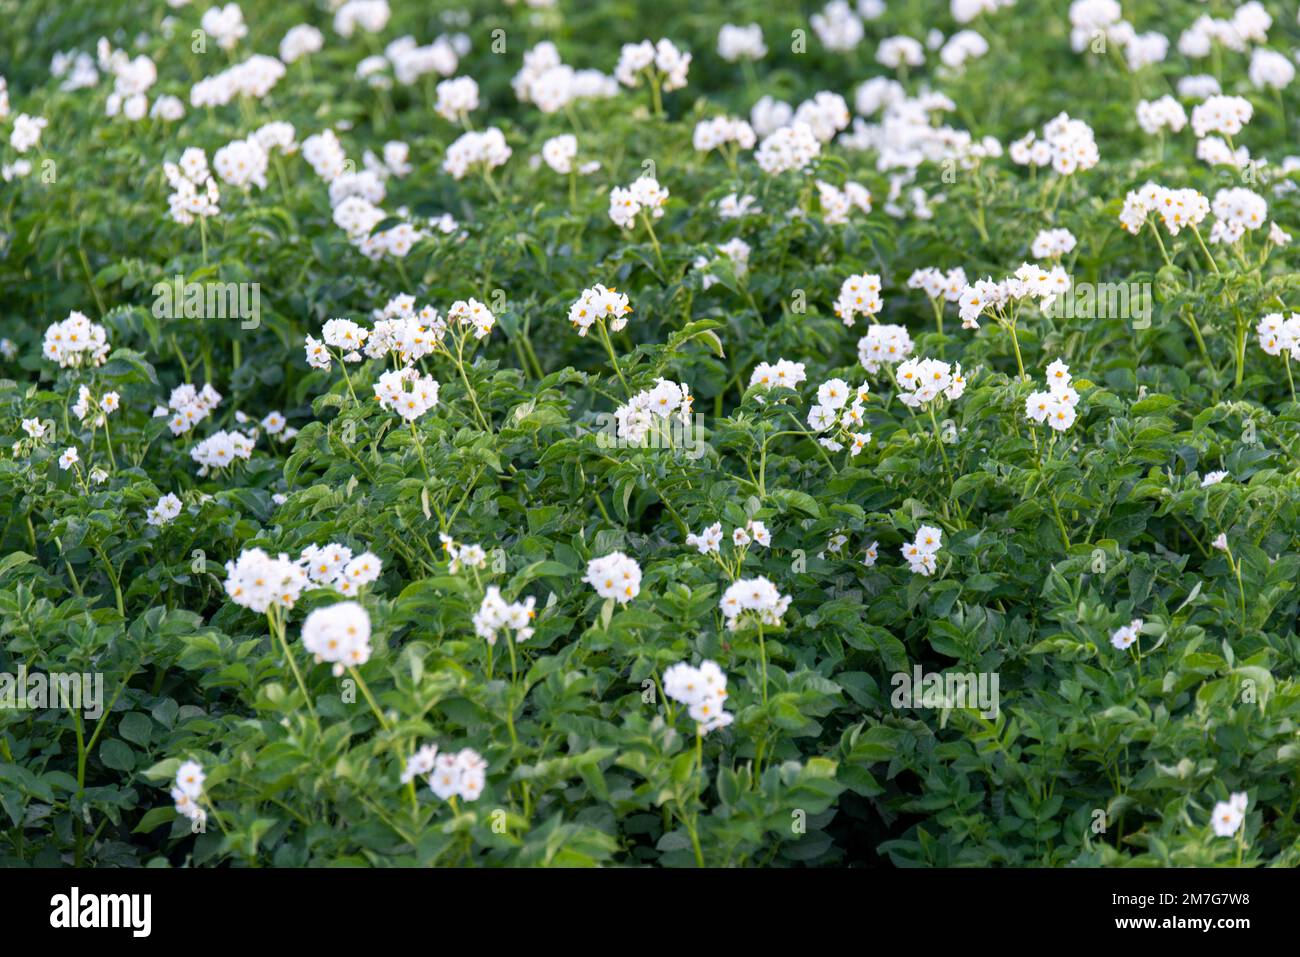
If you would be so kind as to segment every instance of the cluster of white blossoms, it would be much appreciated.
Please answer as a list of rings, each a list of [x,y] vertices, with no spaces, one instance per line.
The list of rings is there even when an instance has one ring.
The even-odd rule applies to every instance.
[[[315,661],[329,663],[335,676],[341,676],[346,668],[364,665],[370,658],[372,651],[370,643],[371,631],[370,617],[363,606],[354,601],[346,601],[312,610],[302,624],[302,640],[304,648],[314,656]]]
[[[247,35],[248,29],[239,6],[234,2],[221,6],[213,6],[206,10],[200,21],[200,28],[215,41],[222,50],[231,50]]]
[[[10,136],[10,145],[18,153],[24,153],[39,144],[42,132],[48,125],[48,120],[42,116],[34,116],[24,113],[20,113],[14,118]]]
[[[58,460],[59,468],[64,471],[71,469],[79,463],[80,459],[79,454],[74,447],[67,447],[61,454]]]
[[[562,175],[567,175],[573,172],[578,149],[578,143],[576,137],[572,134],[562,134],[546,140],[542,147],[540,156],[551,170]]]
[[[478,108],[480,103],[478,83],[471,77],[463,76],[441,81],[437,83],[435,113],[451,122],[463,123],[469,114]]]
[[[318,52],[323,48],[324,38],[320,30],[313,26],[305,23],[296,25],[290,28],[280,42],[278,50],[280,60],[288,65],[306,56]]]
[[[498,633],[504,629],[514,632],[514,641],[526,641],[535,633],[531,623],[535,617],[535,600],[531,595],[521,602],[508,603],[504,600],[497,586],[493,585],[488,587],[478,610],[472,619],[476,634],[491,645],[495,645]]]
[[[282,553],[274,558],[260,548],[242,550],[237,559],[226,563],[227,576],[223,587],[233,602],[257,613],[266,613],[271,606],[292,608],[310,581],[303,566]]]
[[[178,163],[164,163],[164,173],[172,192],[168,199],[169,213],[174,221],[182,225],[191,225],[198,217],[209,218],[219,214],[220,193],[215,179],[210,172],[206,155],[202,149],[191,147],[183,151]]]
[[[693,133],[693,145],[698,152],[708,152],[733,143],[736,148],[747,150],[753,148],[756,142],[756,136],[752,127],[746,120],[724,116],[720,116],[698,122]]]
[[[442,169],[458,181],[471,171],[485,173],[506,163],[512,154],[501,130],[495,127],[491,127],[481,132],[468,131],[456,139],[447,149]]]
[[[693,400],[687,384],[659,378],[653,388],[637,393],[615,411],[618,439],[634,447],[644,442],[653,430],[659,430],[674,414],[682,424],[690,424]]]
[[[1022,300],[1037,301],[1043,310],[1047,310],[1057,297],[1068,292],[1071,286],[1071,278],[1068,272],[1060,265],[1047,268],[1031,263],[1023,263],[1013,275],[995,283],[991,278],[979,280],[963,289],[959,302],[959,313],[964,329],[979,329],[979,317],[988,312],[1001,319]]]
[[[206,812],[199,804],[206,776],[200,764],[191,760],[182,763],[178,768],[170,793],[175,803],[175,810],[194,824],[195,829],[202,830],[206,822]]]
[[[753,23],[743,26],[726,23],[718,30],[717,51],[720,57],[728,62],[736,62],[740,60],[756,61],[765,57],[768,51],[764,42],[762,29],[759,24]]]
[[[858,315],[869,318],[878,314],[883,307],[881,276],[875,274],[866,273],[851,275],[843,281],[837,298],[833,306],[834,314],[840,318],[845,326],[853,326]]]
[[[1211,815],[1211,822],[1216,836],[1223,837],[1231,837],[1242,825],[1250,802],[1246,792],[1236,792],[1231,794],[1227,802],[1216,802]]]
[[[367,33],[379,33],[386,27],[392,12],[386,0],[347,0],[336,8],[332,27],[342,38],[351,38],[358,28]]]
[[[609,196],[609,217],[619,228],[629,228],[635,224],[637,216],[644,213],[649,219],[658,219],[663,216],[664,208],[670,195],[668,190],[660,185],[656,178],[644,174],[625,188],[616,186],[611,188]]]
[[[966,386],[966,380],[962,373],[960,364],[953,365],[936,359],[907,359],[895,368],[895,378],[900,389],[899,400],[908,408],[917,408],[944,398],[954,401],[962,396]]]
[[[190,102],[194,108],[225,106],[238,96],[245,96],[260,99],[268,94],[285,74],[286,70],[284,64],[274,57],[256,54],[244,61],[197,82],[191,87]]]
[[[367,585],[377,580],[382,571],[383,563],[379,557],[368,551],[354,556],[351,548],[339,543],[330,543],[323,546],[310,545],[303,549],[296,562],[304,569],[312,585],[330,588],[346,596],[354,595]]]
[[[1118,218],[1123,229],[1134,235],[1139,234],[1147,222],[1149,214],[1155,212],[1170,235],[1176,236],[1185,227],[1195,228],[1210,213],[1210,204],[1206,197],[1193,188],[1171,190],[1153,182],[1148,182],[1141,189],[1128,192]]]
[[[157,503],[146,511],[146,522],[152,526],[164,526],[177,518],[182,510],[182,502],[175,494],[169,493],[160,497]]]
[[[217,174],[225,183],[237,187],[245,187],[251,184],[263,189],[267,186],[266,176],[269,162],[268,153],[255,137],[251,137],[241,140],[235,140],[220,148],[214,153],[212,165]]]
[[[1240,187],[1218,190],[1210,207],[1216,218],[1209,237],[1209,242],[1231,245],[1239,241],[1247,231],[1259,229],[1268,220],[1268,205],[1263,198],[1250,190]]]
[[[1071,427],[1076,420],[1079,395],[1072,385],[1072,377],[1067,366],[1059,359],[1052,362],[1047,369],[1048,390],[1032,393],[1026,400],[1025,413],[1028,420],[1034,423],[1046,423],[1056,431],[1063,432]]]
[[[727,693],[727,679],[719,666],[711,660],[704,660],[698,668],[681,661],[666,669],[663,676],[663,688],[665,696],[687,705],[690,717],[697,722],[698,733],[702,735],[729,726],[735,717],[724,710]]]
[[[439,538],[444,550],[447,554],[449,559],[449,572],[456,575],[463,567],[476,570],[485,568],[487,563],[487,554],[480,544],[460,544],[444,533],[440,533]]]
[[[611,331],[617,332],[625,327],[632,310],[628,297],[602,284],[597,284],[584,290],[577,300],[570,306],[568,318],[580,336],[585,336],[589,328],[598,321],[604,322]]]
[[[934,267],[926,267],[915,270],[907,280],[907,288],[923,290],[930,300],[935,301],[942,299],[952,303],[958,301],[967,283],[966,273],[962,267],[956,267],[946,272]]]
[[[73,310],[66,319],[52,323],[44,332],[42,352],[45,358],[57,362],[63,368],[75,368],[102,365],[110,352],[106,329],[102,325],[93,322],[81,312]]]
[[[447,321],[472,330],[475,340],[482,340],[489,335],[495,326],[496,318],[488,307],[474,298],[454,301],[448,310]]]
[[[333,130],[326,129],[321,132],[310,136],[302,143],[302,155],[319,178],[328,183],[345,172],[347,168],[347,158],[346,153]]]
[[[875,373],[885,366],[899,363],[912,354],[914,345],[909,333],[905,326],[894,324],[874,324],[869,326],[865,335],[859,339],[857,348],[860,363],[870,373]]]
[[[942,531],[934,526],[923,525],[918,528],[912,541],[904,543],[900,549],[912,572],[927,577],[933,574],[937,566],[937,555],[942,545]]]
[[[393,77],[399,85],[408,86],[415,84],[421,77],[434,73],[448,78],[456,73],[461,56],[470,51],[470,39],[462,33],[450,36],[440,35],[429,44],[421,45],[410,35],[405,35],[390,42],[385,48],[384,53],[392,67]]]
[[[872,211],[871,193],[858,182],[847,181],[842,189],[818,179],[815,184],[818,191],[822,214],[822,219],[825,225],[842,225],[848,223],[850,215],[854,209],[866,214]]]
[[[105,114],[110,117],[121,116],[132,121],[142,120],[148,114],[148,101],[147,92],[157,80],[157,67],[153,60],[142,53],[133,58],[124,50],[114,49],[106,38],[101,38],[97,46],[97,60],[104,72],[114,77],[114,86],[105,103]],[[174,97],[170,97],[167,109],[171,114],[170,102],[175,101],[183,114],[183,105]]]
[[[250,459],[255,442],[242,432],[235,430],[221,430],[201,441],[190,450],[191,457],[200,467],[197,474],[201,477],[207,476],[213,470],[218,470],[228,467],[241,460],[246,461]]]
[[[120,408],[120,394],[115,391],[106,391],[97,401],[88,385],[82,384],[78,386],[78,394],[76,400],[70,408],[79,421],[84,421],[91,416],[93,426],[97,427],[105,424],[106,417]]]
[[[647,40],[634,44],[624,44],[613,75],[618,82],[629,88],[639,86],[643,76],[649,75],[667,93],[686,86],[692,55],[681,51],[669,40],[665,38],[655,43]]]
[[[167,407],[159,406],[153,410],[154,417],[167,417],[169,429],[173,435],[182,435],[210,416],[222,401],[222,395],[208,383],[198,390],[192,384],[184,383],[175,387],[170,393]]]
[[[1253,50],[1248,70],[1248,77],[1252,85],[1258,89],[1272,89],[1279,90],[1287,86],[1295,79],[1296,67],[1289,57],[1276,51],[1261,47]]]
[[[917,67],[924,64],[925,54],[923,45],[914,38],[902,35],[884,38],[878,45],[875,58],[878,63],[891,69],[898,69],[902,67]]]
[[[407,366],[400,369],[386,371],[373,386],[374,394],[380,406],[396,413],[405,420],[411,423],[438,405],[440,385],[432,376],[420,374],[416,368]]]
[[[638,562],[619,551],[615,551],[603,557],[591,559],[588,563],[584,579],[602,598],[613,599],[622,604],[628,603],[639,594],[642,573]]]
[[[1083,121],[1071,118],[1063,112],[1044,126],[1041,139],[1032,131],[1009,146],[1008,153],[1014,163],[1041,167],[1049,165],[1060,175],[1070,175],[1093,168],[1101,160],[1092,128]]]
[[[821,143],[807,123],[796,123],[789,126],[784,126],[767,136],[754,154],[755,161],[766,174],[775,175],[785,172],[802,170],[815,160],[821,151]]]
[[[840,94],[829,91],[820,91],[811,98],[800,103],[794,112],[790,122],[792,126],[806,125],[818,141],[823,144],[829,143],[839,133],[849,126],[851,115],[846,102]]]
[[[1203,138],[1212,133],[1217,133],[1229,137],[1236,137],[1250,121],[1253,115],[1253,106],[1248,99],[1237,96],[1214,95],[1192,108],[1191,123],[1194,135],[1198,138]]]
[[[541,112],[548,114],[554,113],[580,100],[612,97],[618,93],[618,82],[613,78],[593,69],[577,70],[562,63],[558,50],[551,41],[543,41],[524,53],[522,68],[511,82],[519,101],[535,104]]]
[[[865,35],[865,28],[862,20],[846,0],[831,0],[821,12],[812,14],[808,20],[823,46],[834,52],[846,52],[857,47]]]
[[[442,800],[453,800],[458,797],[468,801],[476,801],[485,789],[488,764],[477,751],[466,747],[457,752],[444,752],[439,754],[436,745],[424,745],[410,758],[401,777],[403,785],[420,775],[427,775],[427,782],[435,795]]]
[[[1281,313],[1269,313],[1259,320],[1256,329],[1260,346],[1266,354],[1273,356],[1285,354],[1291,359],[1300,361],[1300,315],[1294,312],[1284,319]]]
[[[831,432],[831,435],[821,435],[818,440],[821,445],[833,452],[841,451],[847,444],[852,458],[858,456],[870,441],[872,434],[861,430],[865,420],[865,404],[869,395],[869,386],[865,381],[853,389],[843,379],[833,378],[822,383],[817,389],[817,401],[808,412],[807,421],[810,428],[817,433]]]
[[[748,626],[758,624],[774,626],[779,625],[791,602],[790,596],[781,594],[775,585],[766,577],[760,576],[750,579],[738,579],[727,588],[720,599],[719,605],[725,619],[728,630],[737,631]]]
[[[1167,127],[1174,134],[1180,132],[1188,122],[1187,114],[1182,105],[1170,95],[1166,94],[1154,101],[1140,100],[1136,107],[1136,117],[1139,125],[1145,133],[1152,135]]]
[[[974,30],[961,30],[949,37],[940,50],[940,60],[949,70],[960,71],[968,60],[977,59],[988,53],[989,45],[983,36]]]
[[[1041,230],[1035,237],[1031,245],[1031,255],[1039,259],[1052,259],[1057,260],[1073,251],[1077,243],[1076,237],[1066,228]]]
[[[1249,150],[1244,146],[1240,146],[1235,149],[1231,148],[1224,139],[1216,136],[1209,136],[1196,142],[1196,157],[1211,166],[1223,165],[1241,169],[1249,165],[1251,161]]]
[[[1144,623],[1141,618],[1135,618],[1127,624],[1120,627],[1113,632],[1110,637],[1110,642],[1116,649],[1125,650],[1137,642]]]
[[[734,529],[731,538],[734,546],[738,548],[746,548],[752,543],[764,547],[769,547],[771,542],[771,534],[763,521],[749,519],[745,526],[739,526]],[[718,554],[724,536],[721,523],[716,522],[702,530],[699,534],[687,533],[685,540],[686,545],[696,548],[700,555]]]
[[[756,365],[750,377],[749,388],[767,388],[778,387],[794,389],[806,380],[805,363],[781,359],[774,363],[761,362]]]

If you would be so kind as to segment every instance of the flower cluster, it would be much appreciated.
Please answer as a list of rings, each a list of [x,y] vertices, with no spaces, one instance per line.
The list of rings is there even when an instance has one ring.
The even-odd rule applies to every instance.
[[[1273,356],[1285,354],[1290,359],[1300,360],[1300,314],[1292,312],[1286,319],[1279,313],[1269,313],[1259,320],[1256,329],[1260,346],[1266,354]]]
[[[647,40],[634,44],[624,44],[614,72],[617,81],[627,87],[639,86],[642,76],[649,76],[652,83],[659,83],[666,93],[685,87],[692,56],[679,50],[671,41],[665,38],[655,43]]]
[[[860,315],[869,318],[878,314],[883,307],[881,277],[875,274],[865,273],[848,276],[843,282],[833,308],[835,315],[841,319],[845,326],[854,326],[856,316]]]
[[[734,632],[752,625],[780,625],[782,617],[790,606],[791,596],[781,594],[775,585],[767,577],[760,576],[752,579],[739,579],[731,584],[722,595],[719,604],[728,629]]]
[[[312,585],[330,588],[346,596],[356,595],[361,588],[377,580],[382,571],[383,561],[369,551],[355,556],[350,548],[338,543],[330,543],[324,546],[310,545],[303,549],[297,561],[304,570]]]
[[[702,735],[726,727],[732,723],[734,716],[724,710],[725,699],[727,695],[726,676],[715,662],[706,660],[697,668],[682,661],[666,669],[663,676],[663,688],[665,696],[687,705],[690,717],[697,722],[698,733]]]
[[[857,457],[870,441],[872,434],[861,430],[865,420],[865,404],[869,395],[869,385],[864,382],[855,389],[850,387],[843,379],[832,378],[822,383],[817,391],[817,403],[810,409],[807,419],[810,428],[817,433],[832,432],[819,437],[818,442],[831,451],[838,452],[848,445],[851,457]]]
[[[1101,160],[1092,128],[1082,121],[1071,118],[1063,112],[1044,126],[1040,140],[1033,131],[1011,144],[1008,151],[1012,161],[1020,165],[1030,165],[1040,167],[1051,165],[1054,171],[1064,176],[1091,169]]]
[[[514,631],[514,641],[525,641],[531,637],[534,631],[531,623],[535,616],[535,600],[531,595],[521,602],[508,603],[502,598],[499,588],[494,585],[488,587],[478,610],[473,617],[474,632],[495,646],[498,633],[504,629]]]
[[[850,213],[855,209],[865,214],[872,211],[871,193],[860,184],[852,181],[846,182],[842,190],[831,184],[818,180],[815,184],[818,191],[823,221],[826,225],[842,225],[848,222]]]
[[[635,222],[637,217],[643,213],[650,219],[658,219],[662,217],[665,205],[669,197],[669,193],[653,176],[641,176],[625,188],[616,186],[611,188],[609,198],[609,217],[619,228],[630,228]]]
[[[456,139],[447,149],[442,168],[458,181],[473,170],[485,173],[506,163],[513,152],[506,142],[503,134],[499,128],[491,127],[481,132],[468,131]]]
[[[201,149],[190,147],[183,152],[178,163],[164,163],[164,174],[172,190],[168,200],[169,212],[173,220],[181,225],[192,225],[197,218],[209,218],[219,214],[220,191],[209,170],[206,155]]]
[[[803,170],[821,153],[821,143],[807,123],[796,123],[790,126],[784,126],[769,135],[762,141],[754,155],[755,160],[763,171],[770,175]]]
[[[1000,322],[1008,321],[1021,300],[1037,301],[1045,311],[1057,297],[1067,292],[1071,285],[1070,275],[1059,265],[1047,269],[1031,263],[1024,263],[1010,277],[998,282],[986,278],[966,287],[959,298],[959,313],[964,329],[979,329],[979,317],[988,313]]]
[[[176,811],[191,821],[194,829],[200,831],[204,829],[207,813],[199,803],[201,797],[206,776],[201,766],[193,760],[184,762],[179,766],[171,791]]]
[[[292,608],[309,582],[308,575],[300,563],[291,560],[283,552],[274,558],[259,547],[241,551],[237,559],[226,562],[227,576],[224,583],[225,592],[236,604],[258,613],[265,613],[272,607]]]
[[[465,748],[455,753],[445,752],[434,757],[431,753],[425,756],[434,760],[434,767],[427,779],[431,789],[437,797],[443,800],[452,800],[459,797],[467,801],[476,801],[481,795],[485,787],[488,764],[476,750]]]
[[[302,624],[302,640],[304,648],[313,655],[316,662],[331,663],[333,675],[341,676],[347,668],[364,665],[370,658],[372,651],[370,643],[371,621],[364,607],[355,601],[345,601],[311,611]]]
[[[1057,432],[1064,432],[1076,422],[1079,394],[1072,386],[1072,378],[1067,366],[1059,359],[1052,362],[1047,368],[1048,390],[1035,392],[1026,399],[1025,414],[1028,420],[1034,423],[1046,423]]]
[[[806,380],[805,363],[781,359],[774,364],[761,362],[756,365],[750,377],[749,388],[766,388],[779,387],[793,389]]]
[[[885,366],[897,364],[913,354],[914,344],[905,326],[893,324],[874,324],[869,326],[866,334],[860,338],[857,347],[860,364],[870,373],[875,373]]]
[[[682,424],[688,424],[691,420],[693,398],[686,384],[659,378],[653,388],[637,393],[615,411],[618,438],[634,447],[643,443],[652,432],[661,428],[674,414]]]
[[[255,442],[242,432],[235,430],[221,430],[201,441],[191,449],[191,459],[200,465],[199,476],[207,476],[210,470],[219,470],[227,467],[240,460],[246,461],[250,459]]]
[[[605,323],[610,331],[617,332],[624,328],[632,311],[627,295],[618,293],[613,289],[599,283],[592,287],[584,290],[577,300],[570,306],[568,318],[580,336],[585,336],[589,328],[598,321]]]
[[[600,597],[626,604],[639,594],[642,573],[639,564],[633,559],[621,552],[615,551],[603,557],[591,559],[588,563],[584,581],[593,587]]]
[[[942,531],[934,526],[923,525],[918,528],[912,541],[904,543],[901,549],[902,554],[912,572],[927,577],[933,574],[937,566],[937,556],[942,544]]]
[[[109,348],[106,329],[101,325],[93,322],[81,312],[73,310],[65,320],[53,323],[45,329],[42,352],[46,359],[58,362],[62,368],[76,368],[102,365],[108,356]]]
[[[408,422],[412,422],[438,405],[440,384],[430,376],[420,374],[417,369],[407,366],[400,369],[383,373],[373,387],[375,397],[381,406],[396,413]]]
[[[962,373],[960,364],[954,366],[937,359],[908,359],[898,365],[894,373],[900,390],[899,399],[906,407],[917,408],[944,398],[955,400],[960,398],[966,388],[966,380]]]

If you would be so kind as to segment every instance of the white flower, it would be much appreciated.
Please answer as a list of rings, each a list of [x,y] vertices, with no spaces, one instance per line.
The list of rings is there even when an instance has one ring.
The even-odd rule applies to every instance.
[[[65,471],[71,468],[80,461],[78,451],[73,447],[67,447],[59,457],[58,462],[60,469]]]
[[[471,77],[464,76],[441,81],[436,87],[437,99],[435,110],[442,117],[452,122],[462,122],[467,115],[479,108],[479,88],[477,82]]]
[[[867,371],[873,373],[885,366],[899,363],[912,354],[914,344],[905,326],[891,324],[874,324],[869,326],[866,334],[858,341],[858,353],[860,362]]]
[[[758,60],[766,56],[767,49],[764,43],[762,29],[756,22],[741,27],[728,23],[720,27],[717,43],[718,55],[727,62],[735,62],[739,60]]]
[[[460,797],[468,801],[476,801],[481,795],[486,783],[487,762],[474,750],[466,748],[455,754],[444,752],[436,756],[435,765],[427,780],[431,789],[438,798],[445,800]]]
[[[307,617],[302,626],[302,639],[304,647],[313,655],[316,661],[330,663],[335,676],[342,675],[346,668],[363,665],[369,660],[371,653],[370,639],[371,625],[369,615],[361,605],[353,601],[347,601],[313,610]]]
[[[420,374],[416,368],[408,366],[401,369],[383,373],[373,387],[375,397],[381,406],[394,412],[411,423],[438,405],[440,384],[430,376]]]
[[[606,323],[610,331],[619,331],[625,327],[632,310],[627,295],[619,293],[601,284],[584,290],[577,300],[570,306],[568,318],[580,336],[585,336],[589,328],[599,320]]]
[[[1247,794],[1243,792],[1237,792],[1230,795],[1229,801],[1216,803],[1211,815],[1211,822],[1216,836],[1223,837],[1231,837],[1242,826],[1249,801]]]
[[[639,594],[642,573],[638,563],[621,552],[616,551],[600,558],[591,559],[588,563],[584,581],[591,585],[602,598],[612,598],[623,604],[628,603]]]
[[[306,572],[296,563],[291,561],[283,553],[273,558],[259,547],[242,551],[237,559],[226,563],[227,576],[223,586],[227,594],[236,604],[258,613],[264,613],[273,605],[291,609],[308,583]]]
[[[531,637],[534,630],[530,625],[535,616],[535,599],[530,596],[522,602],[508,603],[503,599],[497,586],[493,585],[488,587],[478,610],[473,617],[473,624],[477,635],[495,646],[498,633],[505,628],[514,631],[515,641],[524,641]]]
[[[1142,619],[1133,619],[1131,622],[1115,630],[1110,637],[1111,644],[1117,649],[1126,650],[1138,640],[1143,624]]]
[[[696,548],[700,554],[718,553],[723,535],[721,523],[716,522],[712,525],[707,527],[699,534],[688,533],[685,540],[686,544]]]
[[[1202,478],[1201,487],[1205,488],[1222,482],[1230,474],[1226,471],[1210,471]]]
[[[513,153],[506,143],[503,134],[497,127],[491,127],[482,132],[470,131],[463,134],[448,147],[442,168],[458,181],[472,170],[487,172],[504,164]]]
[[[73,310],[65,320],[51,324],[44,333],[43,354],[46,359],[58,362],[61,367],[97,366],[103,364],[110,352],[105,327],[90,321],[83,313]]]
[[[715,662],[707,659],[697,668],[681,662],[669,667],[663,674],[663,688],[666,696],[687,705],[691,718],[697,722],[698,733],[702,735],[729,726],[735,718],[723,709],[727,695],[726,676]]]
[[[182,503],[175,494],[169,493],[162,496],[155,505],[147,511],[146,516],[148,525],[161,526],[168,524],[178,516],[182,509]]]
[[[789,596],[781,594],[773,583],[765,577],[760,576],[752,579],[739,579],[731,584],[724,593],[719,603],[729,630],[736,631],[749,624],[779,625],[791,601]]]
[[[847,327],[854,325],[856,316],[872,317],[878,314],[884,306],[881,296],[881,277],[875,274],[865,273],[848,276],[842,284],[833,308],[835,313]]]
[[[904,544],[901,550],[904,558],[909,564],[911,572],[928,577],[936,570],[938,553],[942,544],[942,531],[934,526],[923,525],[918,528],[913,540]]]
[[[401,784],[406,784],[418,777],[427,775],[433,771],[438,751],[437,744],[427,744],[421,746],[407,761],[406,765],[400,777]]]
[[[791,126],[782,127],[765,138],[755,153],[755,160],[763,171],[771,176],[785,172],[803,170],[821,153],[821,143],[806,123],[796,123]]]

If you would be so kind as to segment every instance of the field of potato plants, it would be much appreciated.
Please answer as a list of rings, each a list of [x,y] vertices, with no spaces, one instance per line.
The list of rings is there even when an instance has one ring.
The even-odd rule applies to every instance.
[[[806,4],[654,0],[0,0],[0,867],[1300,867],[1300,401],[1300,110],[1296,3],[1213,0],[819,0]]]

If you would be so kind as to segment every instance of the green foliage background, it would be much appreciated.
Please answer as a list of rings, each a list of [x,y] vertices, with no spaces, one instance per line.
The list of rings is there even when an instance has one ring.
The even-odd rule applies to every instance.
[[[871,56],[880,37],[957,29],[943,3],[895,2],[850,55],[824,51],[797,4],[564,2],[556,15],[490,2],[398,4],[382,38],[341,40],[312,2],[244,3],[250,34],[238,51],[272,53],[290,25],[317,23],[327,46],[257,103],[190,110],[189,85],[226,65],[224,53],[189,50],[203,4],[1,1],[0,67],[15,110],[49,117],[38,158],[54,160],[58,178],[0,184],[0,329],[21,351],[0,367],[0,443],[18,442],[22,417],[52,418],[62,439],[0,463],[0,670],[102,671],[116,703],[100,724],[66,712],[0,710],[0,863],[124,865],[692,865],[688,817],[711,865],[1296,865],[1300,702],[1296,598],[1300,414],[1281,362],[1246,341],[1242,381],[1235,376],[1238,327],[1299,299],[1289,249],[1209,270],[1190,236],[1168,242],[1175,265],[1165,268],[1151,236],[1128,237],[1115,220],[1125,192],[1150,179],[1212,193],[1241,179],[1196,161],[1190,130],[1159,142],[1139,133],[1132,111],[1188,72],[1219,69],[1225,92],[1249,94],[1257,113],[1240,140],[1275,166],[1294,148],[1295,98],[1249,91],[1242,54],[1190,66],[1181,56],[1131,75],[1116,58],[1071,54],[1064,3],[1029,0],[976,23],[992,49],[955,78],[914,71],[908,89],[930,82],[957,102],[951,123],[1008,142],[1065,110],[1094,126],[1103,163],[1073,178],[1053,209],[1051,183],[1001,159],[945,182],[940,167],[923,166],[917,183],[946,197],[930,222],[884,215],[888,183],[868,154],[826,150],[818,176],[868,184],[877,209],[842,228],[784,214],[800,200],[800,177],[767,178],[745,157],[738,176],[690,147],[695,121],[722,112],[745,116],[760,92],[795,101],[885,73]],[[191,144],[211,151],[274,118],[293,122],[300,138],[344,120],[350,157],[395,138],[410,142],[414,173],[391,184],[387,207],[455,215],[469,235],[425,241],[401,265],[367,262],[332,223],[326,189],[298,157],[261,193],[225,188],[205,267],[195,234],[169,222],[162,165]],[[1030,375],[1062,357],[1083,394],[1080,421],[1042,456],[1030,438],[1010,340],[995,326],[938,335],[926,300],[904,286],[912,269],[930,265],[1001,277],[1025,260],[1036,231],[1067,226],[1080,240],[1068,263],[1076,281],[1155,282],[1160,294],[1150,329],[1122,319],[1025,319],[1018,332]],[[361,318],[402,290],[437,305],[504,290],[498,328],[470,374],[492,432],[465,424],[466,389],[443,370],[443,406],[420,422],[432,478],[388,412],[351,403],[342,377],[306,367],[301,341],[332,316]],[[261,618],[225,600],[221,564],[249,546],[288,552],[335,539],[382,555],[386,573],[367,595],[377,653],[362,673],[393,721],[386,732],[322,665],[307,672],[318,730]],[[927,422],[891,401],[888,378],[872,376],[868,452],[830,464],[811,440],[775,434],[806,413],[810,388],[833,374],[857,382],[856,338],[829,310],[843,277],[865,270],[885,277],[883,321],[908,325],[919,347],[974,370],[944,460]],[[431,83],[379,95],[354,77],[355,62],[405,32],[430,42],[450,9],[468,11],[473,51],[461,61],[487,103],[474,120],[503,128],[515,154],[498,176],[505,204],[473,177],[458,184],[440,170],[444,147],[461,132],[431,112]],[[629,293],[636,312],[615,342],[623,375],[638,389],[663,376],[690,382],[709,434],[704,458],[600,448],[591,430],[623,397],[597,339],[576,337],[564,319],[570,301],[596,281]],[[548,117],[516,101],[509,85],[525,48],[550,37],[568,64],[612,71],[621,43],[665,35],[695,54],[687,89],[666,96],[667,119],[648,116],[644,89]],[[756,638],[722,628],[718,570],[683,544],[684,530],[753,517],[774,529],[774,544],[746,564],[794,597],[785,630],[766,636],[771,697],[761,702]],[[222,480],[197,480],[186,439],[173,439],[149,410],[186,377],[227,396],[208,430],[279,408],[300,433]],[[106,87],[63,94],[47,72],[53,52],[144,34],[164,92],[188,102],[179,125],[104,118]],[[489,577],[509,596],[535,594],[541,612],[513,683],[469,627],[484,581],[447,573],[438,531],[505,551],[506,569]],[[733,728],[708,738],[697,770],[692,723],[644,700],[644,683],[670,663],[715,658],[731,676]],[[397,781],[403,759],[422,741],[479,748],[490,763],[487,793],[455,813],[423,788],[414,809]],[[261,283],[262,326],[154,318],[151,288],[174,277]],[[1000,674],[1001,715],[891,708],[891,674],[923,668]],[[87,497],[54,461],[65,443],[106,464],[66,414],[79,380],[123,395],[112,424],[117,469]],[[606,218],[608,187],[632,181],[649,158],[673,197],[659,228],[665,266],[640,232],[625,237]],[[39,355],[42,330],[76,308],[107,326],[114,354],[94,373],[61,372]],[[644,567],[641,597],[609,616],[581,578],[586,561],[619,547]],[[182,757],[201,760],[223,824],[194,837],[165,790]],[[766,405],[744,392],[753,365],[781,357],[808,362],[809,385]],[[719,24],[761,22],[771,52],[751,76],[715,55]],[[582,159],[604,164],[576,186],[526,159],[576,122]],[[1124,2],[1137,29],[1177,30],[1228,3]],[[946,529],[938,574],[911,576],[897,552],[921,521]],[[691,262],[737,234],[754,247],[748,279],[716,264],[708,291]],[[1208,810],[1234,790],[1252,798],[1241,841],[1213,838]],[[724,223],[710,204],[733,191],[754,192],[764,214]],[[187,503],[175,524],[147,527],[143,511],[171,490]],[[1142,616],[1141,660],[1110,647],[1111,629]],[[1274,48],[1297,46],[1295,11],[1272,2]],[[1284,229],[1300,228],[1295,198],[1257,186]],[[291,639],[305,612],[333,599],[314,592],[292,616]],[[808,30],[807,53],[790,52],[794,29]],[[1215,468],[1231,479],[1203,490],[1199,478]],[[1226,533],[1240,574],[1211,540]],[[352,372],[359,395],[381,369]],[[880,541],[879,563],[860,563],[869,542]]]

